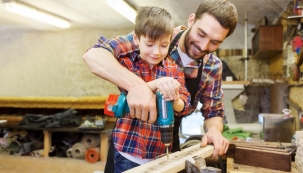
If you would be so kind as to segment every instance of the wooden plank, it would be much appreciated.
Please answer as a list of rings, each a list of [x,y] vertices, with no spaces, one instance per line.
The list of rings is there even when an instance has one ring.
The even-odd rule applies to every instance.
[[[241,84],[248,85],[251,83],[248,81],[222,81],[222,84]]]
[[[237,141],[232,140],[228,141],[232,144],[235,144],[236,146],[243,145],[254,145],[266,147],[275,147],[280,146],[280,143],[277,142],[257,142],[241,141]],[[282,145],[285,146],[291,146],[291,143],[289,143],[281,142]]]
[[[241,164],[253,166],[266,168],[276,170],[287,171],[291,171],[291,153],[283,153],[272,151],[259,150],[255,149],[250,149],[238,147],[235,148],[234,158],[234,162],[238,164]]]
[[[212,155],[214,148],[211,144],[203,148],[200,148],[200,143],[195,145],[178,152],[172,153],[169,155],[170,159],[171,160],[167,161],[166,155],[164,156],[147,163],[129,170],[124,172],[127,173],[156,173],[175,173],[184,169],[185,169],[185,162],[188,158],[192,158],[196,156],[199,156],[205,158]]]
[[[22,108],[56,108],[65,109],[69,108],[80,109],[103,109],[107,97],[103,96],[88,96],[86,97],[0,97],[0,107]]]
[[[295,149],[288,149],[290,150],[285,149],[269,148],[265,147],[251,146],[239,146],[239,147],[237,146],[236,148],[248,149],[253,150],[268,152],[272,152],[281,153],[281,154],[283,153],[288,155],[290,151],[292,151]]]
[[[295,163],[296,162],[293,162],[291,163],[292,167],[291,172],[285,171],[281,171],[275,170],[259,167],[250,166],[241,164],[234,163],[234,159],[232,158],[227,158],[226,168],[226,172],[229,173],[243,173],[241,172],[250,173],[285,173],[299,173],[298,169],[297,171],[297,167]]]
[[[52,157],[46,158],[40,157],[42,158],[27,156],[8,155],[0,153],[0,172],[3,173],[90,173],[99,172],[99,173],[103,172],[105,166],[105,162],[88,163],[84,159],[64,158]]]
[[[109,147],[108,141],[109,143],[109,139],[107,134],[100,134],[100,158],[101,161],[104,162],[106,161]]]
[[[52,133],[46,130],[43,131],[44,135],[44,157],[49,157],[49,153],[52,142]]]

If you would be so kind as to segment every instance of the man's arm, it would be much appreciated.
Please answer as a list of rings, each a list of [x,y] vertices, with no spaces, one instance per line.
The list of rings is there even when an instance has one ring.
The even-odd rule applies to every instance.
[[[130,115],[134,118],[143,119],[141,120],[147,121],[147,120],[151,123],[155,122],[157,117],[155,95],[144,81],[140,78],[120,65],[113,55],[107,50],[103,48],[90,48],[83,56],[84,60],[92,72],[94,74],[106,80],[111,82],[116,85],[127,90],[128,92],[127,100],[130,108]]]
[[[206,88],[202,94],[201,99],[202,106],[201,110],[202,114],[205,118],[204,124],[205,134],[202,139],[201,146],[202,147],[212,143],[214,146],[214,150],[213,157],[226,153],[229,146],[229,141],[222,136],[223,126],[224,109],[222,100],[223,96],[223,92],[221,88],[222,80],[222,63],[218,58],[213,55],[211,55],[212,60],[213,64],[207,64],[204,66],[211,66],[213,71],[208,74],[214,74],[212,77],[211,75],[207,78],[212,78],[212,81],[206,81],[207,83]]]

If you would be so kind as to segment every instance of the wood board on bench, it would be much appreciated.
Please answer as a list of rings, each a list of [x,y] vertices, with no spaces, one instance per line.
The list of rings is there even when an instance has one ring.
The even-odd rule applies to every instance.
[[[171,160],[167,161],[166,155],[164,156],[147,163],[129,170],[124,172],[125,173],[135,173],[133,172],[140,173],[175,173],[184,169],[185,169],[185,162],[188,158],[198,156],[205,158],[212,155],[214,148],[211,144],[203,148],[200,148],[200,143],[199,143],[183,150],[178,152],[172,153],[169,155],[170,159]]]

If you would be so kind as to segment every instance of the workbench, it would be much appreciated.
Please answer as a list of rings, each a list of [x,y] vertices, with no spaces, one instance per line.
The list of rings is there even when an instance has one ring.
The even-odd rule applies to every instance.
[[[223,101],[225,109],[224,111],[226,118],[228,124],[233,124],[237,123],[235,116],[234,109],[232,103],[233,99],[234,99],[242,93],[245,89],[244,85],[248,85],[251,83],[247,81],[222,81],[222,89],[224,93]]]
[[[280,171],[269,169],[258,167],[251,166],[239,164],[234,163],[234,162],[233,158],[227,158],[227,173],[273,173],[271,172],[278,173],[288,173],[290,172]],[[292,166],[291,171],[290,173],[299,173],[299,172],[295,163],[296,162],[292,162],[291,165]],[[248,155],[247,157],[249,157]],[[257,157],[256,159],[258,159]]]

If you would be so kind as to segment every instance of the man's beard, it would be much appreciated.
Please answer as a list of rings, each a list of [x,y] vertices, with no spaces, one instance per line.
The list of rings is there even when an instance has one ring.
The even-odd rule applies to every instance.
[[[205,50],[201,50],[194,42],[190,42],[189,37],[190,31],[191,33],[191,28],[189,28],[187,32],[186,32],[184,45],[185,49],[185,51],[188,56],[189,57],[194,60],[198,60],[202,59],[205,55],[209,53],[209,51]],[[189,51],[190,47],[190,45],[194,46],[195,48],[203,53],[203,55],[198,57],[199,56],[194,56],[194,54],[193,53]]]

